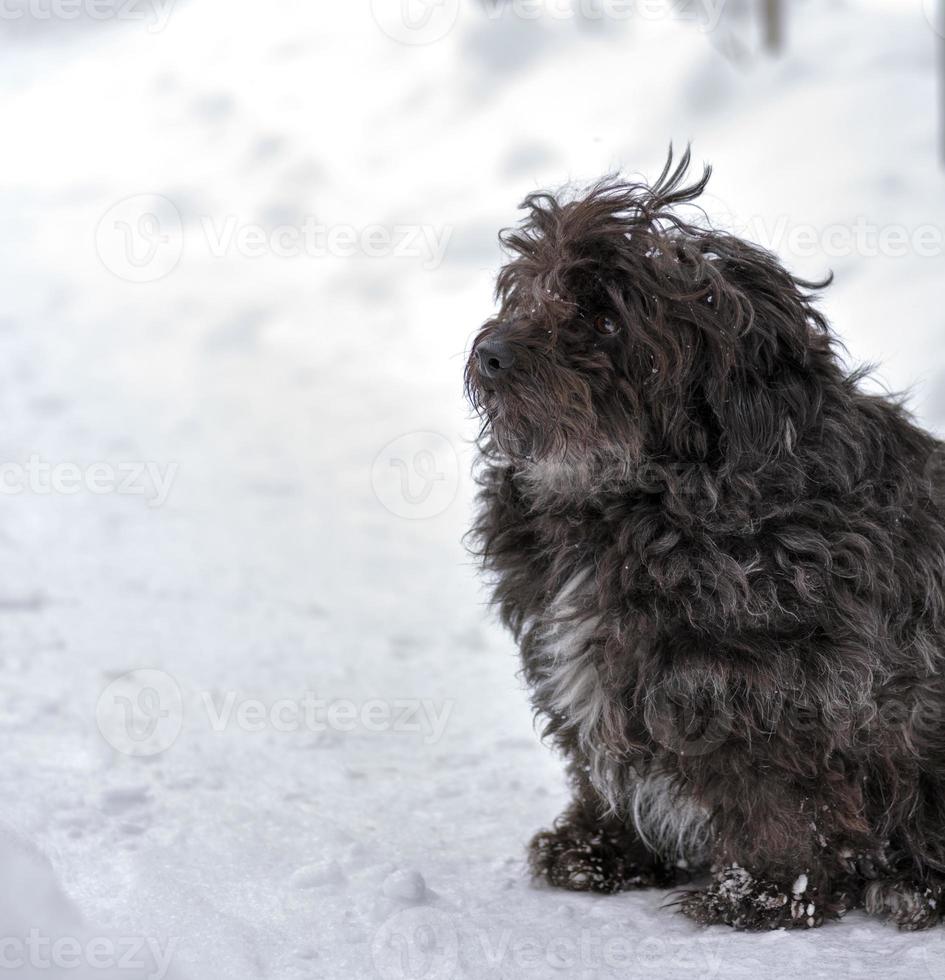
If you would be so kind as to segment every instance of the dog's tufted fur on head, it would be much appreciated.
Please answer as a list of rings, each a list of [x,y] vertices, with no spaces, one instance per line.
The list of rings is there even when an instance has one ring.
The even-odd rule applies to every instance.
[[[523,224],[501,236],[511,255],[497,282],[500,311],[478,334],[466,369],[467,392],[482,417],[480,508],[472,539],[493,582],[496,605],[521,646],[524,670],[544,732],[566,756],[575,800],[553,829],[536,835],[530,853],[533,873],[561,887],[602,891],[678,882],[684,870],[713,869],[711,884],[680,898],[681,909],[698,920],[745,928],[810,927],[858,906],[915,929],[939,920],[945,889],[945,446],[916,425],[898,401],[862,390],[863,373],[846,371],[812,292],[828,284],[798,281],[767,251],[690,217],[710,173],[687,185],[688,153],[650,185],[610,179],[577,196],[531,195]]]

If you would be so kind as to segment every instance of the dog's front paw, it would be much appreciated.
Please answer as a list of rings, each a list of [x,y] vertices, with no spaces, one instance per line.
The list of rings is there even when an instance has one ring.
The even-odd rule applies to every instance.
[[[583,829],[565,825],[552,830],[538,833],[529,845],[529,862],[532,874],[554,886],[570,890],[609,893],[632,889],[673,884],[675,877],[674,870],[663,866],[645,852],[640,843],[621,833],[588,832]]]
[[[730,866],[717,873],[712,884],[704,890],[688,893],[679,904],[683,912],[702,924],[724,924],[740,930],[765,930],[783,928],[813,928],[819,926],[828,918],[838,917],[843,912],[834,902],[826,903],[808,889],[807,875],[801,875],[791,884],[780,883],[757,877],[739,866]]]
[[[898,925],[901,930],[914,931],[929,928],[942,920],[945,891],[941,882],[919,883],[906,879],[893,878],[870,882],[865,889],[864,904],[867,913],[881,916]]]

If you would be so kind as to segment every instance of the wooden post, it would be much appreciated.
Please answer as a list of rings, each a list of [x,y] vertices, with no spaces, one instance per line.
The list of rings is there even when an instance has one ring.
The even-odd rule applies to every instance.
[[[762,0],[763,16],[764,39],[766,48],[773,54],[780,54],[784,46],[784,0]]]

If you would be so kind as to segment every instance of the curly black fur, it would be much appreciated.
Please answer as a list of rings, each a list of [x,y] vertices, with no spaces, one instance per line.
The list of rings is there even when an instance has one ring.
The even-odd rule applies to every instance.
[[[686,184],[689,152],[651,185],[607,179],[577,197],[532,194],[524,223],[501,236],[511,255],[498,280],[499,313],[478,335],[467,369],[467,392],[482,416],[480,513],[473,533],[504,621],[516,636],[542,730],[567,757],[576,800],[552,830],[537,835],[530,850],[533,873],[558,886],[603,891],[676,882],[680,867],[715,869],[710,888],[686,894],[678,904],[695,919],[746,928],[809,927],[858,906],[914,929],[938,921],[945,882],[945,460],[942,443],[916,425],[900,402],[863,391],[862,373],[845,371],[812,291],[827,285],[799,281],[766,250],[687,217],[710,175]]]

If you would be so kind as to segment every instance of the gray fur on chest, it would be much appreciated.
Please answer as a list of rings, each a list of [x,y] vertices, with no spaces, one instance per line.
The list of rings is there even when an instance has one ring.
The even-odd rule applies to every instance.
[[[600,669],[599,641],[603,617],[587,600],[594,576],[588,568],[574,575],[558,593],[537,629],[537,667],[534,700],[540,711],[563,718],[563,728],[577,743],[588,764],[591,782],[611,811],[632,821],[643,842],[669,860],[697,863],[706,853],[710,833],[709,816],[702,806],[685,794],[668,775],[656,772],[641,776],[618,752],[620,736],[625,729],[627,708],[609,687]]]

